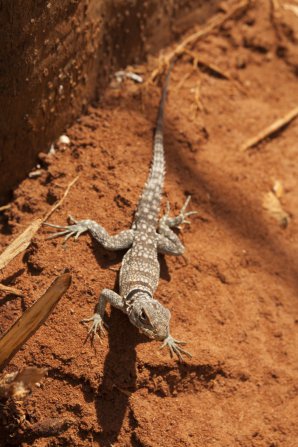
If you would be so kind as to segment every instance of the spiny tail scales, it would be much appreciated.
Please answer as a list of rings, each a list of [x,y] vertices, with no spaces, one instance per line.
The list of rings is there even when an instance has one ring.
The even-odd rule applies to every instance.
[[[163,188],[165,173],[165,161],[163,139],[163,131],[164,111],[167,95],[168,87],[170,76],[173,67],[172,63],[166,76],[159,107],[157,122],[154,136],[153,147],[153,157],[150,172],[137,207],[133,228],[137,228],[139,223],[143,221],[148,222],[149,220],[151,225],[155,227],[157,226]]]

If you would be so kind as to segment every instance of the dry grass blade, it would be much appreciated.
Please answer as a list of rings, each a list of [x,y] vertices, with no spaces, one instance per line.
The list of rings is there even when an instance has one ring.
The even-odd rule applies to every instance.
[[[40,227],[42,222],[42,219],[37,219],[31,223],[24,232],[19,235],[4,251],[0,256],[0,270],[2,269],[13,259],[20,253],[24,251],[29,245],[32,239]]]
[[[278,10],[280,9],[280,5],[279,0],[271,0],[271,2],[273,10],[277,11]]]
[[[193,68],[202,67],[206,71],[215,76],[229,81],[234,84],[235,87],[242,93],[246,95],[247,93],[246,91],[239,82],[233,79],[230,73],[214,64],[203,57],[196,52],[185,49],[184,53],[190,56],[192,60]],[[190,75],[193,73],[191,71]]]
[[[275,180],[274,184],[273,185],[272,190],[276,196],[276,197],[280,199],[283,196],[284,192],[284,188],[282,182],[279,180]]]
[[[0,212],[4,211],[11,208],[11,204],[6,204],[8,205],[4,205],[0,207]]]
[[[185,50],[185,53],[191,57],[193,61],[193,65],[196,67],[197,66],[201,66],[207,69],[211,72],[220,77],[224,79],[230,80],[231,78],[230,74],[225,71],[203,57],[198,54],[194,52],[189,50]]]
[[[283,7],[285,10],[289,10],[290,11],[298,17],[298,5],[295,5],[287,3],[283,5]]]
[[[288,124],[294,119],[298,116],[298,107],[296,107],[282,117],[273,122],[273,123],[264,129],[260,131],[257,135],[249,139],[241,146],[240,150],[243,151],[255,146],[259,143],[266,138],[279,131]]]
[[[196,42],[212,32],[216,29],[224,24],[228,20],[232,18],[239,12],[243,10],[249,6],[250,0],[243,0],[239,2],[236,2],[224,16],[216,17],[207,24],[207,26],[193,33],[187,37],[179,44],[174,48],[174,50],[158,60],[158,67],[154,70],[152,72],[150,76],[150,81],[153,82],[159,75],[163,73],[164,69],[169,67],[171,61],[180,56],[185,52],[186,48],[192,45]]]
[[[77,181],[79,177],[79,175],[73,179],[68,185],[62,197],[51,209],[46,215],[43,220],[44,222],[48,220],[48,219],[58,207],[62,204],[69,192],[71,188]]]
[[[2,291],[6,293],[12,294],[17,296],[21,296],[24,294],[21,291],[13,287],[6,286],[1,283],[0,284],[0,292]]]
[[[62,204],[74,183],[78,180],[79,176],[78,176],[70,182],[67,187],[64,193],[62,198],[56,203],[46,215],[43,219],[37,219],[30,224],[25,231],[18,236],[4,251],[0,256],[0,270],[2,269],[13,259],[20,253],[24,251],[30,245],[32,238],[33,238],[43,222],[47,220],[54,211]],[[20,293],[16,293],[17,295]]]
[[[273,192],[269,192],[264,195],[263,206],[276,221],[277,219],[277,221],[281,227],[285,228],[289,225],[290,217],[287,212],[284,211],[278,197]]]
[[[69,287],[71,283],[71,275],[67,273],[58,277],[41,297],[28,309],[24,313],[2,337],[0,340],[0,365],[4,365],[20,348],[25,343],[27,339],[31,337],[39,327],[48,317],[59,300]]]
[[[202,103],[201,96],[201,82],[199,81],[196,86],[195,89],[194,94],[195,92],[195,103],[196,109],[202,112],[203,110],[204,112],[204,107]]]

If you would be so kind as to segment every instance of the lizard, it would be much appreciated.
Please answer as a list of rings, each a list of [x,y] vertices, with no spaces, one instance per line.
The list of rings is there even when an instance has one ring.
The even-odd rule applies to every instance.
[[[190,353],[182,348],[186,343],[176,339],[170,334],[170,311],[154,298],[154,293],[158,285],[160,273],[158,254],[183,255],[184,247],[179,238],[172,229],[188,222],[187,217],[197,212],[195,211],[186,211],[191,196],[188,196],[177,217],[169,217],[170,207],[168,202],[166,212],[159,220],[159,214],[162,196],[165,173],[164,139],[163,134],[164,111],[171,69],[168,70],[161,96],[153,142],[153,156],[150,171],[138,204],[131,229],[125,230],[116,235],[111,235],[99,224],[92,220],[77,220],[69,216],[70,225],[56,225],[48,222],[44,224],[59,230],[48,238],[65,236],[65,241],[72,236],[76,239],[82,234],[87,232],[107,250],[128,250],[123,257],[119,277],[119,293],[106,288],[102,290],[93,316],[82,321],[91,323],[88,335],[98,336],[98,330],[101,336],[105,335],[104,313],[107,303],[125,313],[133,325],[149,338],[163,342],[160,348],[168,347],[171,357],[176,354],[179,361],[183,361],[183,355],[191,357]]]

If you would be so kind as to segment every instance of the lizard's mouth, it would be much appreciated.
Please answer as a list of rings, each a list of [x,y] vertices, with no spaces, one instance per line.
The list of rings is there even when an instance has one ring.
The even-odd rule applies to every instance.
[[[153,330],[151,330],[147,328],[139,328],[139,332],[144,335],[146,335],[148,338],[152,339],[156,339],[156,335]]]
[[[152,340],[162,341],[166,339],[168,337],[169,333],[169,332],[168,328],[163,331],[158,330],[153,328],[152,329],[144,328],[139,328],[139,332],[146,336]]]

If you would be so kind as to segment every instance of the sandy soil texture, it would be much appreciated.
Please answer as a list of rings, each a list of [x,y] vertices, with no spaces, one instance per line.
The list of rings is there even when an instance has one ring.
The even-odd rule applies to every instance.
[[[23,290],[24,298],[1,294],[0,324],[3,333],[66,267],[72,273],[73,283],[48,320],[12,360],[5,371],[12,371],[31,365],[49,369],[47,375],[25,400],[17,404],[4,402],[1,411],[1,446],[103,446],[284,447],[294,447],[297,443],[297,342],[298,256],[297,195],[298,118],[248,151],[240,149],[246,141],[297,106],[298,18],[293,9],[272,10],[274,2],[260,1],[195,45],[189,53],[180,58],[173,71],[166,110],[165,139],[167,169],[164,205],[167,197],[176,213],[188,194],[192,195],[191,208],[200,211],[180,232],[186,248],[184,257],[161,257],[161,279],[156,296],[172,311],[172,334],[188,341],[193,357],[184,364],[171,360],[167,352],[159,351],[159,343],[145,340],[119,311],[107,309],[108,336],[94,347],[86,339],[87,330],[80,320],[91,315],[101,289],[117,287],[117,274],[123,253],[107,253],[87,235],[63,245],[61,239],[46,240],[48,229],[41,230],[28,249],[8,265],[2,273],[3,283]],[[2,249],[36,217],[43,216],[62,195],[70,181],[80,173],[79,179],[70,191],[63,204],[51,217],[51,222],[65,224],[68,215],[98,220],[112,235],[130,226],[137,201],[149,169],[152,139],[160,90],[159,86],[144,87],[126,79],[119,87],[113,83],[99,103],[94,105],[66,132],[72,142],[69,146],[55,143],[55,154],[40,157],[41,175],[24,181],[15,192],[14,200],[2,219],[0,245]],[[285,229],[263,206],[264,196],[271,191],[276,180],[282,183],[281,205],[290,218]],[[146,65],[134,68],[147,79],[157,62],[153,58]]]

